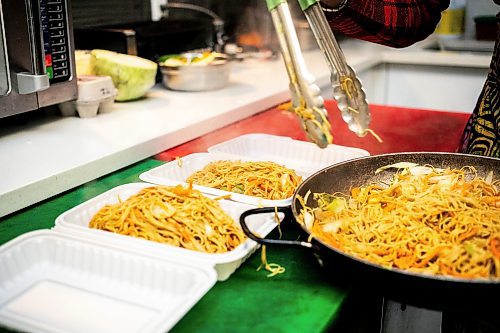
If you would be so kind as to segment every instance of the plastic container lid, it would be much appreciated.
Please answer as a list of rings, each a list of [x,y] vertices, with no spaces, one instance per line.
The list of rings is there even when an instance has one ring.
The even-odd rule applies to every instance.
[[[233,139],[217,144],[208,148],[208,152],[213,153],[219,153],[271,161],[285,165],[293,169],[303,170],[311,174],[333,164],[345,161],[351,159],[370,155],[368,151],[362,149],[331,144],[324,148],[320,148],[313,143],[299,140],[294,140],[289,137],[272,135],[259,133],[242,135]]]
[[[172,328],[199,299],[212,287],[216,280],[215,271],[211,267],[179,261],[167,255],[156,258],[129,248],[110,243],[99,243],[90,238],[52,230],[27,232],[0,247],[0,324],[9,328],[29,332],[91,332],[95,333],[132,332],[165,332]]]

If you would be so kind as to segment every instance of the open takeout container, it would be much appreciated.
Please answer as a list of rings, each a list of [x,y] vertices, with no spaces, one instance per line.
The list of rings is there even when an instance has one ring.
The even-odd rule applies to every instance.
[[[165,185],[186,184],[186,179],[193,173],[201,169],[211,162],[221,160],[264,161],[269,161],[277,163],[293,170],[304,179],[327,166],[348,160],[369,155],[367,151],[361,149],[342,146],[332,144],[323,149],[310,142],[295,140],[287,137],[264,134],[246,134],[210,147],[207,153],[194,153],[173,161],[169,162],[140,174],[140,179],[146,182]],[[292,197],[279,200],[273,200],[235,193],[199,185],[193,184],[193,187],[203,192],[218,196],[229,196],[231,200],[259,207],[279,207],[291,205]]]
[[[0,247],[0,325],[22,331],[35,332],[166,332],[180,320],[218,280],[225,280],[260,246],[249,239],[233,250],[222,254],[210,254],[193,251],[173,246],[90,228],[88,224],[95,213],[105,205],[124,200],[146,187],[155,186],[148,183],[132,183],[118,186],[75,207],[58,216],[53,230],[35,231],[21,235]],[[255,233],[266,236],[277,224],[272,213],[249,221]],[[221,199],[220,206],[238,223],[240,214],[249,209],[248,205]]]
[[[118,186],[73,208],[58,216],[55,223],[57,228],[63,228],[66,232],[86,235],[96,240],[104,242],[110,242],[131,248],[157,258],[161,258],[166,255],[192,262],[198,262],[204,265],[209,265],[215,269],[219,281],[226,280],[258,247],[258,243],[248,239],[233,250],[225,253],[210,254],[191,250],[147,240],[96,229],[89,228],[88,224],[95,213],[106,204],[116,203],[120,200],[125,200],[132,195],[147,187],[156,186],[149,183],[131,183]],[[249,221],[250,228],[259,234],[265,236],[277,226],[274,214],[267,214]],[[245,204],[228,200],[218,200],[221,207],[239,226],[239,218],[242,213],[253,207]],[[284,218],[281,213],[278,218]]]

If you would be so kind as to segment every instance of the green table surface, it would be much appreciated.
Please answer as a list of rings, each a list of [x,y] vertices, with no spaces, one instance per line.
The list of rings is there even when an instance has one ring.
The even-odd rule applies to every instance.
[[[253,254],[228,280],[216,284],[178,323],[170,332],[326,332],[332,327],[349,292],[331,284],[312,254],[306,249],[275,246],[268,248],[268,261],[278,263],[286,268],[286,273],[271,278],[267,277],[267,272],[256,270],[260,263],[260,250]],[[165,162],[153,159],[145,160],[61,194],[8,216],[0,219],[0,245],[26,232],[53,227],[56,217],[67,210],[100,194],[118,185],[140,181],[139,174]],[[283,238],[295,238],[300,235],[293,224],[282,223]],[[278,237],[278,233],[275,229],[268,237]],[[9,332],[9,330],[0,328],[0,332]]]

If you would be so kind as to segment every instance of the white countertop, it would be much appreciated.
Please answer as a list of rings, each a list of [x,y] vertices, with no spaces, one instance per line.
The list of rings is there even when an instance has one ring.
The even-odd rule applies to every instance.
[[[0,127],[0,172],[2,176],[0,183],[0,217],[8,214],[131,164],[272,107],[289,99],[288,80],[283,63],[279,60],[249,60],[239,63],[234,63],[229,86],[217,91],[198,93],[188,93],[168,91],[160,85],[153,88],[144,99],[125,103],[116,103],[112,112],[92,118],[65,117],[53,116],[30,122],[25,126]],[[372,44],[349,40],[341,43],[349,64],[359,72],[383,62],[400,62],[458,66],[485,67],[489,66],[489,57],[454,53],[443,54],[438,52],[422,51],[421,45],[402,50],[394,50]],[[330,74],[320,51],[304,52],[307,66],[320,87],[328,84]]]

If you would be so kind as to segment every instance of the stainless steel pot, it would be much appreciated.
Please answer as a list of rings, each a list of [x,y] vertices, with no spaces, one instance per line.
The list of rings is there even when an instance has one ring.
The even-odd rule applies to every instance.
[[[228,84],[231,68],[231,64],[227,56],[221,54],[217,59],[208,64],[202,65],[185,65],[169,66],[164,64],[160,64],[160,69],[162,76],[162,81],[165,87],[172,90],[183,91],[207,91],[220,89],[224,87]],[[184,53],[183,56],[189,57],[189,53]]]

